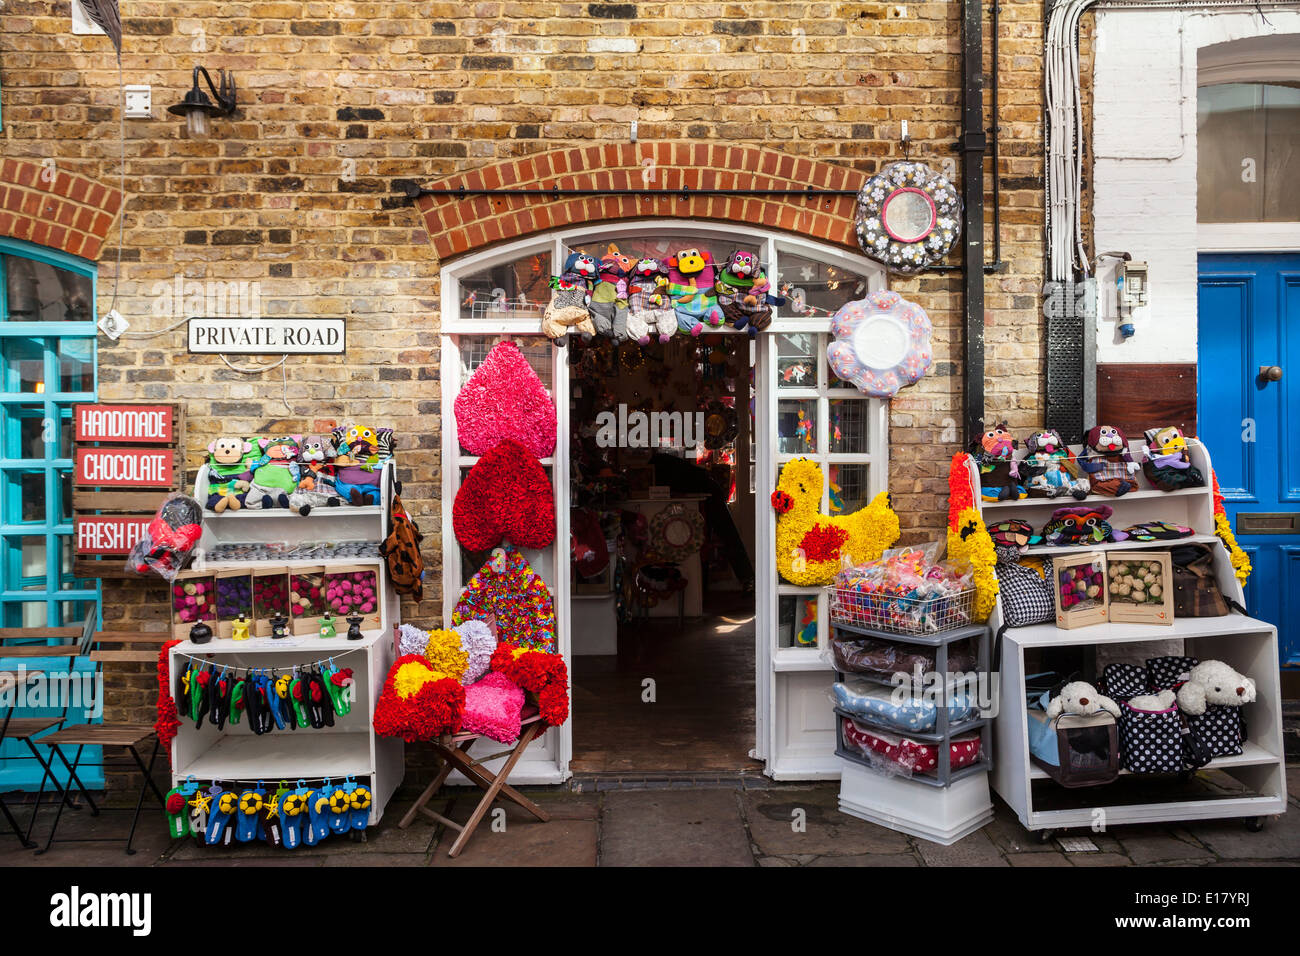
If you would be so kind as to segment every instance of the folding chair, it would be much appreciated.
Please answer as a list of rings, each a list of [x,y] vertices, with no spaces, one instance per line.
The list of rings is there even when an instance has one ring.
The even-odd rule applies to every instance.
[[[6,820],[10,823],[24,848],[34,848],[31,836],[48,781],[60,793],[61,801],[73,809],[79,808],[67,791],[74,783],[87,802],[93,804],[86,788],[75,774],[69,779],[68,787],[60,786],[53,773],[51,760],[42,755],[38,747],[46,742],[40,735],[64,724],[67,719],[67,698],[59,716],[21,718],[13,717],[18,705],[16,693],[13,705],[7,709],[0,731],[0,743],[7,739],[21,741],[41,768],[42,774],[31,816],[25,831],[20,832],[8,807],[0,799],[0,807]],[[0,657],[26,659],[67,657],[66,671],[70,672],[94,630],[95,610],[91,609],[81,627],[33,628],[0,628]],[[8,676],[16,692],[20,673],[25,683],[45,675],[46,671],[24,669]]]
[[[463,733],[447,736],[433,742],[433,746],[442,763],[437,775],[398,824],[400,829],[408,828],[418,814],[456,830],[459,834],[448,853],[451,858],[456,858],[499,795],[520,806],[543,823],[550,819],[543,810],[506,783],[509,774],[539,730],[545,730],[537,713],[526,709],[522,723],[523,727],[519,740],[509,749],[479,758],[471,757],[467,752],[482,735],[471,733]],[[425,807],[436,795],[454,770],[458,770],[485,792],[468,821],[463,825]],[[495,776],[482,765],[504,756],[508,757]]]
[[[165,797],[151,777],[160,746],[152,725],[127,723],[77,724],[63,728],[42,739],[75,780],[86,746],[126,750],[132,761],[110,765],[106,756],[101,756],[100,767],[123,766],[129,769],[134,765],[143,775],[125,845],[125,853],[132,856],[136,851],[131,847],[146,794],[151,789],[161,806],[165,808]],[[92,633],[89,643],[99,648],[90,652],[89,658],[101,667],[106,662],[133,662],[156,663],[160,646],[171,638],[169,634],[100,631]],[[55,841],[64,806],[61,801],[44,847],[36,851],[36,856],[47,852],[54,842],[115,842],[116,837],[78,838]],[[138,747],[152,737],[153,745],[147,765]],[[71,762],[67,757],[66,748],[77,748]],[[152,649],[125,648],[136,644],[152,645]],[[98,815],[98,810],[88,796],[93,815]],[[104,645],[117,646],[118,650],[102,650]]]

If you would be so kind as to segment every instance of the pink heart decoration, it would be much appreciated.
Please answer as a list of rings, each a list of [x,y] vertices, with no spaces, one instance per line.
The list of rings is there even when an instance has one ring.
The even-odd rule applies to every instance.
[[[484,456],[503,439],[513,439],[539,458],[549,457],[556,447],[557,419],[553,400],[515,343],[506,341],[495,346],[461,389],[454,402],[454,411],[460,443],[471,455]]]

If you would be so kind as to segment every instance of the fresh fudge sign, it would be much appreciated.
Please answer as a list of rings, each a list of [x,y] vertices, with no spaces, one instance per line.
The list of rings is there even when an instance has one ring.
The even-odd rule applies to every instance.
[[[174,407],[169,405],[150,406],[142,405],[75,405],[74,410],[74,437],[77,442],[109,442],[171,444],[175,438]]]
[[[175,453],[174,449],[154,449],[99,447],[87,448],[83,447],[76,450],[75,467],[75,483],[82,486],[119,487],[169,487],[174,481]]]
[[[188,320],[188,340],[190,353],[232,355],[343,354],[345,350],[345,320],[341,318],[257,318],[195,317]]]
[[[152,520],[152,516],[94,516],[76,517],[75,525],[76,549],[79,555],[127,555],[136,542],[140,540],[145,529]]]

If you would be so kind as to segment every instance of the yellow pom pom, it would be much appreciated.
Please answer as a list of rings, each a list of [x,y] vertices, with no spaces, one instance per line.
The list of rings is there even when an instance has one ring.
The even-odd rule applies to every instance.
[[[425,651],[425,656],[433,670],[446,677],[450,677],[458,681],[462,679],[468,665],[468,656],[461,645],[461,637],[456,631],[448,629],[439,629],[429,632],[429,641]]]
[[[426,663],[418,661],[408,661],[398,667],[394,679],[394,687],[399,696],[405,699],[410,697],[419,691],[424,685],[438,676]]]

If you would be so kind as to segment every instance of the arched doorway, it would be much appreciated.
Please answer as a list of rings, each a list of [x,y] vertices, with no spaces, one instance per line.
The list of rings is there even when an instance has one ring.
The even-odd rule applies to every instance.
[[[751,644],[744,655],[723,655],[751,671],[744,679],[727,681],[728,701],[744,712],[720,730],[702,719],[680,724],[662,748],[635,751],[664,765],[630,766],[614,759],[607,767],[639,771],[747,769],[757,760],[779,779],[835,776],[834,728],[825,696],[833,675],[820,654],[827,638],[824,594],[777,583],[774,556],[774,518],[767,501],[782,463],[803,454],[818,460],[828,477],[822,508],[852,510],[888,486],[888,406],[835,379],[823,359],[830,317],[841,304],[886,286],[881,267],[840,247],[756,226],[667,219],[654,221],[590,223],[498,245],[447,264],[441,274],[443,577],[444,613],[448,617],[461,588],[479,565],[458,547],[451,523],[451,507],[463,476],[476,460],[460,447],[450,409],[462,384],[496,342],[506,338],[517,342],[555,399],[561,439],[553,457],[542,462],[555,487],[558,547],[525,555],[552,589],[559,617],[559,642],[574,675],[572,721],[535,744],[512,777],[528,782],[557,782],[593,763],[603,740],[587,745],[583,720],[644,721],[671,708],[670,681],[694,682],[691,693],[676,699],[700,699],[719,675],[690,665],[686,649],[670,662],[647,651],[650,630],[623,649],[615,596],[615,652],[593,632],[596,616],[574,607],[595,597],[586,587],[576,586],[569,561],[570,513],[583,472],[582,438],[597,425],[591,416],[605,410],[574,391],[592,382],[571,359],[581,349],[555,349],[539,332],[550,277],[572,250],[604,252],[611,242],[629,256],[659,256],[687,245],[708,248],[717,262],[739,248],[757,253],[774,285],[789,285],[789,303],[776,309],[772,326],[754,341],[732,329],[700,342],[680,334],[665,346],[648,348],[644,359],[671,372],[684,361],[699,367],[703,350],[728,352],[743,374],[727,374],[706,394],[735,410],[736,438],[707,462],[731,476],[725,503],[753,571],[752,594],[740,580],[722,605],[713,604],[704,585],[686,627],[702,636],[703,655],[738,632]],[[671,486],[656,466],[644,493],[610,501],[618,512],[654,510],[650,489]],[[653,404],[662,397],[700,403],[702,372],[693,391],[670,387],[639,397]],[[702,450],[672,442],[652,451],[697,464]],[[617,365],[609,374],[613,408],[632,405],[617,390],[632,371]],[[635,455],[614,458],[609,469],[619,475],[645,466]],[[615,679],[598,680],[600,668],[580,658],[614,657]],[[675,601],[646,627],[677,620]],[[598,695],[620,694],[616,701],[586,697],[583,681]],[[660,668],[660,675],[637,672],[637,666]],[[709,582],[709,567],[692,573]],[[574,618],[582,618],[582,634],[575,635]]]

